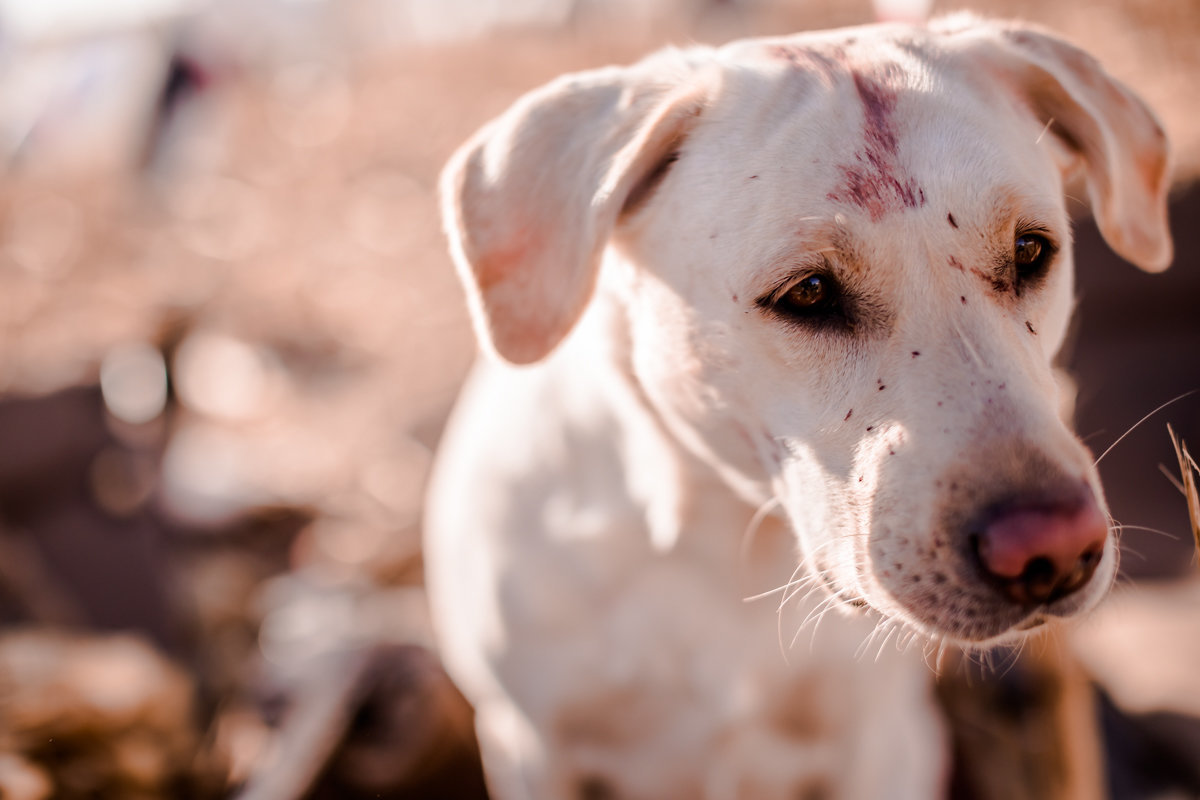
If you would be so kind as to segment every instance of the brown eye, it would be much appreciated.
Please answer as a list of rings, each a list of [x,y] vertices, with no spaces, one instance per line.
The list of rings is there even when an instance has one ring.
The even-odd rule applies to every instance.
[[[794,310],[813,309],[825,303],[831,294],[827,279],[819,275],[811,275],[802,279],[791,287],[782,298],[782,302]]]
[[[1042,235],[1034,233],[1028,233],[1017,236],[1014,243],[1013,259],[1019,279],[1030,279],[1038,277],[1044,272],[1054,251],[1053,245]]]
[[[828,273],[810,273],[757,300],[759,306],[788,321],[821,328],[827,327],[852,328],[852,324],[843,303],[843,294],[836,280]]]

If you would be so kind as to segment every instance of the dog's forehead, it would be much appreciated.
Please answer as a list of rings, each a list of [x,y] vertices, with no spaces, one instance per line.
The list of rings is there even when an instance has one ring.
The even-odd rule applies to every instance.
[[[987,170],[996,159],[1017,159],[1034,144],[1033,137],[1012,137],[1034,122],[1015,100],[977,71],[968,69],[943,47],[939,34],[906,26],[879,25],[822,33],[743,41],[726,46],[717,55],[725,70],[712,112],[724,134],[756,140],[742,151],[780,167],[803,168],[808,185],[824,177],[830,183],[823,199],[864,213],[875,222],[896,211],[920,207],[930,201],[920,178],[951,177],[954,159],[977,162],[971,166],[986,168],[978,178],[1004,181],[1021,175],[1009,165]]]
[[[695,146],[700,166],[692,173],[695,180],[724,187],[708,216],[716,220],[738,217],[753,221],[758,242],[777,242],[783,230],[805,240],[814,232],[834,232],[844,240],[883,240],[868,233],[929,217],[948,232],[978,228],[1035,206],[1032,216],[1049,216],[1045,224],[1058,224],[1058,177],[1051,160],[1037,143],[1037,121],[1011,100],[988,90],[986,79],[965,73],[940,46],[937,34],[905,26],[870,26],[842,31],[736,42],[718,52],[723,78],[703,130],[697,132]],[[680,188],[691,207],[699,213],[706,194],[692,183]]]

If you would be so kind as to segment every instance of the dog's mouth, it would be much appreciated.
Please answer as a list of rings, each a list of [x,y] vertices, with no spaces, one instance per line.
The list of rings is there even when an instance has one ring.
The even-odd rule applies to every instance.
[[[1104,581],[1099,574],[1088,587],[1072,594],[1047,596],[1043,602],[1014,602],[1011,595],[982,579],[968,564],[960,563],[957,569],[949,569],[943,564],[925,573],[910,573],[898,585],[859,575],[857,579],[826,568],[814,569],[814,582],[824,590],[828,602],[849,610],[869,609],[885,620],[897,622],[929,641],[954,643],[970,651],[1011,643],[1052,623],[1079,615],[1092,606],[1103,593],[1097,583]]]
[[[898,613],[894,610],[884,610],[872,605],[877,612],[886,617],[896,619],[929,641],[956,645],[966,651],[986,650],[992,647],[1010,645],[1038,631],[1054,620],[1073,616],[1075,611],[1057,612],[1049,608],[1039,608],[1031,610],[1018,610],[1003,608],[992,608],[990,613],[982,609],[974,613],[940,617],[935,620],[917,617],[910,612]]]
[[[1093,605],[1093,591],[1034,605],[1014,604],[989,585],[979,580],[955,579],[937,571],[932,574],[946,582],[940,583],[933,579],[923,579],[927,592],[915,595],[901,595],[882,585],[857,588],[861,583],[820,565],[812,571],[814,584],[822,589],[828,603],[849,612],[866,610],[915,633],[917,640],[955,646],[965,651],[980,651],[999,646],[1009,646],[1057,621],[1075,616]]]
[[[882,615],[896,618],[932,639],[955,642],[968,649],[988,648],[994,645],[1010,643],[1053,622],[1078,616],[1091,607],[1102,593],[1098,588],[1038,604],[1014,604],[1006,597],[985,584],[964,582],[943,586],[943,591],[919,596],[890,597],[883,603],[867,602]]]

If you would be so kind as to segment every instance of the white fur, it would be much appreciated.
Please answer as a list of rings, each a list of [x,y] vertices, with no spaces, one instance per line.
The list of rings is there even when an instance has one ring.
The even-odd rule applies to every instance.
[[[944,788],[948,756],[922,653],[947,642],[981,647],[1095,605],[1116,573],[1114,537],[1085,589],[1030,613],[1011,607],[980,581],[961,544],[966,525],[990,503],[1060,484],[1101,488],[1089,453],[1068,429],[1053,361],[1065,337],[1072,300],[1072,264],[1062,182],[1078,169],[1086,177],[1103,233],[1118,252],[1145,269],[1163,269],[1171,258],[1165,225],[1166,143],[1150,111],[1081,52],[1037,31],[955,17],[924,27],[878,26],[658,54],[636,65],[564,77],[524,98],[459,151],[445,171],[443,191],[449,233],[482,341],[499,356],[479,363],[447,428],[429,500],[426,547],[430,596],[446,665],[474,707],[490,787],[498,799],[932,798]],[[863,298],[853,331],[817,330],[779,318],[755,301],[810,269],[832,270]],[[1019,294],[989,284],[1021,224],[1042,226],[1062,247],[1044,282]],[[822,613],[841,600],[867,604],[864,614]],[[681,153],[658,183],[649,179],[674,151]],[[765,601],[742,599],[777,588]]]

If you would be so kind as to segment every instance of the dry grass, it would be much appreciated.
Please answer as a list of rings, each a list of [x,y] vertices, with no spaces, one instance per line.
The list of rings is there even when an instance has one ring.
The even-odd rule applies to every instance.
[[[1191,529],[1198,552],[1200,552],[1200,492],[1197,488],[1197,478],[1200,474],[1200,467],[1187,449],[1186,442],[1177,436],[1172,426],[1168,423],[1167,427],[1178,461],[1181,477],[1180,481],[1168,474],[1168,476],[1185,497]]]

